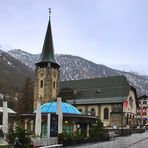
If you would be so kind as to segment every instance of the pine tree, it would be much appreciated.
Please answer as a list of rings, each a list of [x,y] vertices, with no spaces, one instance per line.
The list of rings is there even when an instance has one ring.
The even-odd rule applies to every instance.
[[[27,78],[21,93],[18,99],[17,111],[19,114],[22,113],[32,113],[33,111],[33,84],[30,78],[29,77]]]
[[[18,147],[25,148],[32,148],[31,143],[32,143],[31,140],[30,135],[31,135],[29,131],[24,129],[24,128],[21,127],[19,122],[18,121],[14,129],[14,130],[9,131],[8,135],[7,136],[7,140],[10,145],[14,145],[15,148],[16,142],[16,138],[17,140],[18,141],[19,141],[20,146]]]

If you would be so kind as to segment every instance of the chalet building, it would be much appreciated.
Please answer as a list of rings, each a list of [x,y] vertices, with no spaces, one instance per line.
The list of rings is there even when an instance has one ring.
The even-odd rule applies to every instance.
[[[144,124],[148,123],[148,96],[144,95],[140,97],[136,100],[138,100],[137,103],[138,104],[137,111],[137,116],[138,124],[141,125],[146,125]]]
[[[60,87],[60,95],[63,99],[69,103],[73,104],[75,106],[84,114],[90,114],[96,116],[102,120],[105,126],[115,125],[120,126],[132,125],[136,123],[136,102],[137,96],[136,89],[130,85],[125,76],[114,76],[110,77],[98,78],[93,79],[77,80],[67,81],[61,82]]]

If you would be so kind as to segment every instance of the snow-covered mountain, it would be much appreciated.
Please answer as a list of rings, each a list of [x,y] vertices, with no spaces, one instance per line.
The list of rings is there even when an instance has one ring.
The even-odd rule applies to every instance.
[[[0,51],[0,93],[8,94],[10,95],[14,95],[14,93],[20,91],[22,88],[24,82],[28,76],[31,77],[33,76],[33,70],[27,66],[19,60],[18,60],[7,53],[1,50]]]
[[[59,54],[61,55],[56,55],[56,57],[60,65],[61,75],[61,79],[62,81],[67,80],[74,80],[83,79],[100,77],[104,77],[116,75],[125,75],[131,84],[133,86],[137,89],[138,95],[148,94],[148,76],[141,76],[133,73],[125,72],[113,69],[103,65],[93,63],[93,62],[86,60],[80,57],[69,55],[63,55]],[[34,69],[34,63],[37,62],[39,55],[36,54],[36,55],[25,52],[19,49],[13,49],[8,52],[10,55],[21,61],[31,68]]]
[[[32,69],[34,69],[35,64],[34,66],[34,64],[37,60],[39,56],[39,54],[31,54],[21,50],[22,49],[16,49],[8,51],[8,54],[14,57],[19,60],[27,66],[31,68]]]

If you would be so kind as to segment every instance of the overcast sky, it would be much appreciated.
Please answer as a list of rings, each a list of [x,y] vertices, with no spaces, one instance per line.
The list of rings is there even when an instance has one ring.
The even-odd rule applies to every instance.
[[[41,52],[49,18],[48,8],[51,8],[52,12],[51,16],[51,20],[53,36],[55,52],[58,53],[76,55],[87,59],[99,64],[112,65],[122,65],[119,69],[127,67],[121,67],[127,65],[132,68],[133,71],[139,70],[139,72],[148,73],[148,65],[147,67],[148,55],[148,0],[0,0],[0,42],[1,48],[6,50],[14,48],[24,50],[33,53],[39,53]]]

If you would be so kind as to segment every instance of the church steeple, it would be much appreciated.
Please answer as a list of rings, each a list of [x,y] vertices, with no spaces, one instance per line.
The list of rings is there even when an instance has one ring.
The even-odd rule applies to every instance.
[[[53,44],[51,27],[50,18],[50,10],[49,12],[49,21],[45,38],[41,55],[38,62],[36,64],[35,74],[34,87],[34,108],[36,108],[38,100],[39,102],[40,100],[42,105],[43,104],[47,102],[55,100],[57,97],[59,93],[60,72],[60,66],[58,63],[54,54],[54,49]]]
[[[46,67],[49,63],[51,64],[55,66],[53,67],[59,67],[59,65],[54,54],[54,49],[52,35],[51,24],[50,20],[51,10],[49,7],[49,20],[47,29],[45,38],[42,50],[42,52],[38,61],[36,64],[36,65],[40,67],[41,65],[41,67],[45,65]]]

